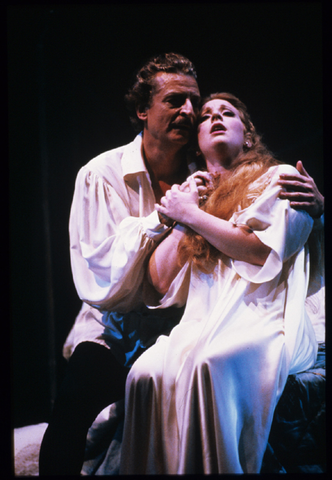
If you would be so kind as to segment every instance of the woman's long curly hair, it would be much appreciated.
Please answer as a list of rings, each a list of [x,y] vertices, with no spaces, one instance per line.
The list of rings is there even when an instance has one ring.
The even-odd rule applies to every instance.
[[[245,128],[244,135],[249,141],[249,146],[244,145],[243,150],[237,159],[236,165],[226,177],[215,176],[214,188],[209,192],[207,201],[201,208],[208,213],[228,221],[234,212],[247,207],[261,194],[266,187],[268,182],[257,182],[257,185],[251,185],[272,166],[281,163],[269,151],[262,142],[251,120],[246,107],[238,98],[229,93],[215,93],[203,100],[202,109],[207,102],[216,99],[225,100],[232,104],[238,111]],[[219,258],[223,257],[222,253],[214,247],[201,236],[190,229],[189,234],[180,242],[179,247],[180,262],[191,261],[203,272],[210,273],[214,268]]]

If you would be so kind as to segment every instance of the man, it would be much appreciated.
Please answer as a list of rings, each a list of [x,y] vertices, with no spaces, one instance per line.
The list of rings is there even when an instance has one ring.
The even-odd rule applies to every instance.
[[[141,133],[129,144],[104,153],[92,160],[80,170],[77,177],[70,219],[70,238],[71,260],[74,282],[83,305],[64,347],[64,356],[69,359],[67,373],[56,400],[52,417],[42,443],[40,455],[40,475],[79,474],[83,463],[87,431],[98,413],[108,405],[124,397],[125,380],[130,367],[136,358],[162,334],[167,334],[180,319],[183,310],[175,308],[155,313],[148,311],[142,300],[143,282],[147,262],[150,254],[171,228],[164,219],[160,219],[153,206],[174,183],[182,183],[188,175],[190,138],[195,132],[195,119],[199,106],[200,96],[195,69],[191,62],[181,55],[170,53],[153,58],[143,66],[137,74],[136,81],[126,97],[132,121]],[[295,183],[300,182],[299,190],[306,190],[307,176],[299,174],[299,178],[286,180],[293,189]]]
[[[199,107],[200,95],[194,67],[188,59],[176,54],[165,54],[150,60],[138,73],[136,83],[126,97],[135,122],[143,125],[143,135],[138,135],[132,143],[98,156],[81,169],[77,177],[70,219],[70,242],[73,277],[79,295],[84,303],[64,348],[64,356],[70,356],[67,373],[55,404],[53,415],[43,440],[40,455],[40,475],[79,474],[82,466],[87,431],[97,414],[109,404],[123,397],[126,375],[135,358],[162,333],[168,333],[181,317],[182,309],[172,309],[161,316],[149,314],[142,301],[142,285],[146,262],[150,253],[171,228],[161,222],[154,206],[174,182],[181,183],[188,176],[187,147],[194,130],[195,117]]]

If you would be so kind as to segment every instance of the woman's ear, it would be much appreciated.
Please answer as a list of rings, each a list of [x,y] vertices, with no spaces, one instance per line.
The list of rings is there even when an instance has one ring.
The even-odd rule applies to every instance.
[[[250,149],[252,146],[252,140],[251,135],[252,134],[249,133],[245,134],[244,143],[244,147],[248,149]]]

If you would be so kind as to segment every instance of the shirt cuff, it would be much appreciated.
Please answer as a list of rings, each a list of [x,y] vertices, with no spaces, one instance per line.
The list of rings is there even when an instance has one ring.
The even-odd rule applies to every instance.
[[[146,217],[143,217],[142,220],[143,228],[146,234],[149,238],[157,240],[158,238],[170,229],[170,227],[168,227],[160,222],[159,216],[157,211],[155,209],[151,214]]]

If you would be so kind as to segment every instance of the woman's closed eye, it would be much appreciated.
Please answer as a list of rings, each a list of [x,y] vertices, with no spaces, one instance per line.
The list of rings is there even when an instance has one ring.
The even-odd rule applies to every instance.
[[[201,115],[198,119],[198,123],[202,123],[207,120],[211,117],[211,114],[205,114]]]
[[[198,119],[198,123],[202,123],[214,115],[212,113],[206,112],[208,113],[203,113]],[[235,115],[235,113],[233,111],[229,110],[224,110],[218,114],[222,117],[223,116],[234,117]]]
[[[222,116],[223,115],[234,117],[235,115],[235,113],[229,110],[225,110],[222,112]]]

